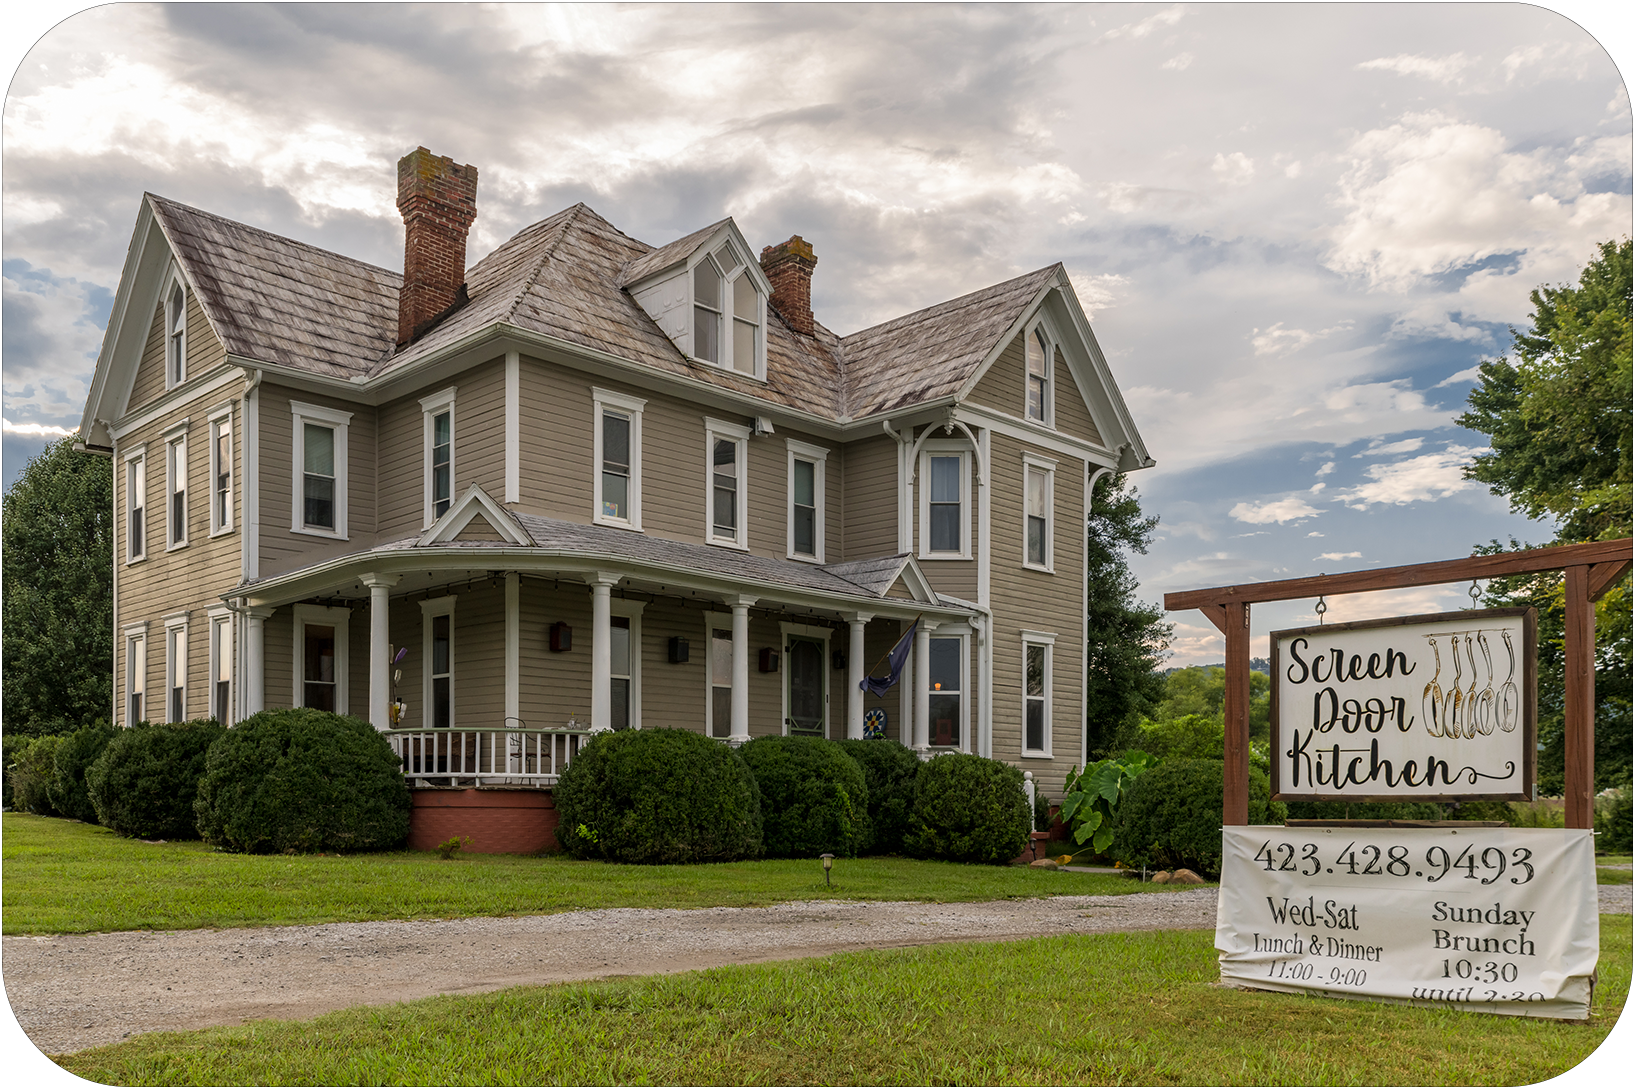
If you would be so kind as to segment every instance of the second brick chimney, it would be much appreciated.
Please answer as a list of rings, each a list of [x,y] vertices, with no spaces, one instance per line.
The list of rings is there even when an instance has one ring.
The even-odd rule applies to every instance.
[[[403,283],[400,292],[397,344],[404,345],[464,298],[466,243],[469,229],[476,216],[475,197],[478,172],[475,166],[455,164],[451,158],[433,154],[421,146],[398,161],[398,207],[405,222],[405,250]]]
[[[815,323],[811,302],[811,282],[817,259],[811,246],[798,234],[785,242],[763,248],[760,260],[761,268],[772,286],[771,304],[791,329],[807,337],[815,336]]]

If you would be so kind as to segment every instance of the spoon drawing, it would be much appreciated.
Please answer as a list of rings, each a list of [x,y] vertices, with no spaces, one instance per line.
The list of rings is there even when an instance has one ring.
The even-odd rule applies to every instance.
[[[1455,670],[1455,676],[1450,691],[1447,693],[1444,718],[1444,728],[1448,738],[1458,738],[1461,733],[1463,695],[1461,689],[1461,661],[1459,655],[1459,642],[1457,634],[1451,637],[1451,655]]]
[[[1493,683],[1492,659],[1490,645],[1484,631],[1477,631],[1477,637],[1486,667],[1486,686],[1479,694],[1475,719],[1481,734],[1490,736],[1496,723],[1496,695]]]
[[[1441,667],[1436,639],[1432,637],[1427,637],[1435,662],[1435,673],[1424,688],[1422,703],[1427,733],[1432,737],[1443,737],[1443,732],[1441,720],[1443,696],[1443,692],[1439,684],[1439,674]]]
[[[1509,674],[1504,684],[1500,687],[1499,704],[1500,726],[1503,731],[1512,732],[1516,729],[1520,711],[1520,695],[1514,682],[1515,662],[1515,654],[1509,630],[1504,628],[1502,635],[1509,658]]]

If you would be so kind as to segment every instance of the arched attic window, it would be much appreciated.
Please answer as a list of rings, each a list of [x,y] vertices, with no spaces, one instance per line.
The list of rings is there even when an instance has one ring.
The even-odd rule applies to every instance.
[[[753,376],[762,374],[764,300],[744,260],[729,239],[715,250],[700,258],[692,269],[693,306],[693,336],[692,355],[697,359]]]
[[[173,279],[166,296],[165,313],[166,347],[166,385],[169,389],[186,381],[186,291],[180,279]]]

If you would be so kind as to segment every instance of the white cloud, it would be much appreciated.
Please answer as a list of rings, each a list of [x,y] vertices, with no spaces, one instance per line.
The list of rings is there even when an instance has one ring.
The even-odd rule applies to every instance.
[[[1118,274],[1088,274],[1069,271],[1069,279],[1087,316],[1092,319],[1099,312],[1115,305],[1119,295],[1131,284],[1127,278]]]
[[[1306,536],[1310,538],[1322,538],[1326,535],[1318,531],[1311,531]]]
[[[1296,495],[1259,503],[1239,502],[1229,512],[1230,517],[1242,522],[1253,524],[1283,523],[1302,519],[1320,514],[1320,509],[1311,506],[1301,497]]]
[[[1315,476],[1322,477],[1327,475],[1334,471],[1336,464],[1334,461],[1327,461],[1316,471]]]
[[[1360,458],[1377,455],[1387,455],[1403,453],[1410,453],[1421,448],[1425,440],[1421,437],[1415,437],[1388,444],[1376,438],[1361,452],[1351,457]]]
[[[1350,552],[1331,552],[1319,554],[1314,560],[1323,560],[1336,561],[1361,558],[1364,555],[1358,551]]]
[[[1161,66],[1165,70],[1182,71],[1191,65],[1195,58],[1191,52],[1183,52],[1171,58]]]
[[[1442,83],[1462,82],[1462,73],[1480,58],[1468,58],[1462,52],[1442,57],[1431,57],[1404,54],[1386,58],[1378,58],[1355,65],[1358,70],[1376,70],[1391,71],[1401,75],[1418,76]]]
[[[1183,6],[1177,5],[1146,18],[1136,23],[1124,25],[1105,32],[1099,40],[1104,41],[1122,38],[1141,39],[1158,30],[1176,25],[1186,14]]]
[[[1253,160],[1241,152],[1233,152],[1228,156],[1222,153],[1216,153],[1211,169],[1218,179],[1228,185],[1238,186],[1246,184],[1253,178],[1255,171]]]
[[[78,427],[66,428],[61,426],[35,423],[14,423],[8,419],[0,419],[4,434],[40,438],[61,438],[78,432]]]
[[[1333,326],[1313,333],[1302,329],[1285,329],[1282,321],[1262,330],[1256,327],[1251,335],[1251,342],[1257,356],[1270,356],[1281,355],[1300,350],[1318,341],[1353,328],[1354,322],[1347,319]]]
[[[1474,448],[1453,444],[1444,450],[1393,463],[1369,466],[1365,471],[1368,481],[1338,494],[1351,507],[1362,511],[1374,504],[1398,505],[1444,498],[1475,486],[1474,482],[1464,479],[1461,471],[1477,455],[1489,452],[1490,448]]]
[[[1480,377],[1480,367],[1477,365],[1472,367],[1459,371],[1434,384],[1430,389],[1436,389],[1460,383],[1474,380]]]
[[[1323,491],[1327,486],[1326,482],[1319,481],[1308,490],[1310,494],[1317,494]]]

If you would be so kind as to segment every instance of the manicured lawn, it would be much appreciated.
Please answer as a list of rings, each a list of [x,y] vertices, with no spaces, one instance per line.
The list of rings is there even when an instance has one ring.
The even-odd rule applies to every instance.
[[[119,837],[103,828],[64,820],[8,813],[3,816],[3,931],[8,934],[304,924],[367,920],[539,914],[586,908],[743,906],[809,899],[971,901],[1064,894],[1120,894],[1139,891],[1141,884],[1120,877],[1008,867],[970,866],[887,857],[835,861],[833,889],[826,889],[817,860],[685,866],[625,866],[573,861],[564,857],[467,856],[446,861],[431,853],[399,852],[352,856],[248,856],[217,852],[198,842],[151,844]]]
[[[1602,915],[1600,978],[1593,1017],[1584,1025],[1220,989],[1210,931],[1074,936],[998,944],[943,945],[594,983],[523,988],[474,997],[443,997],[387,1007],[350,1009],[306,1022],[268,1022],[185,1033],[154,1034],[60,1059],[62,1066],[86,1079],[115,1084],[339,1085],[772,1084],[1517,1085],[1543,1080],[1568,1070],[1594,1050],[1621,1012],[1629,987],[1630,917]]]

